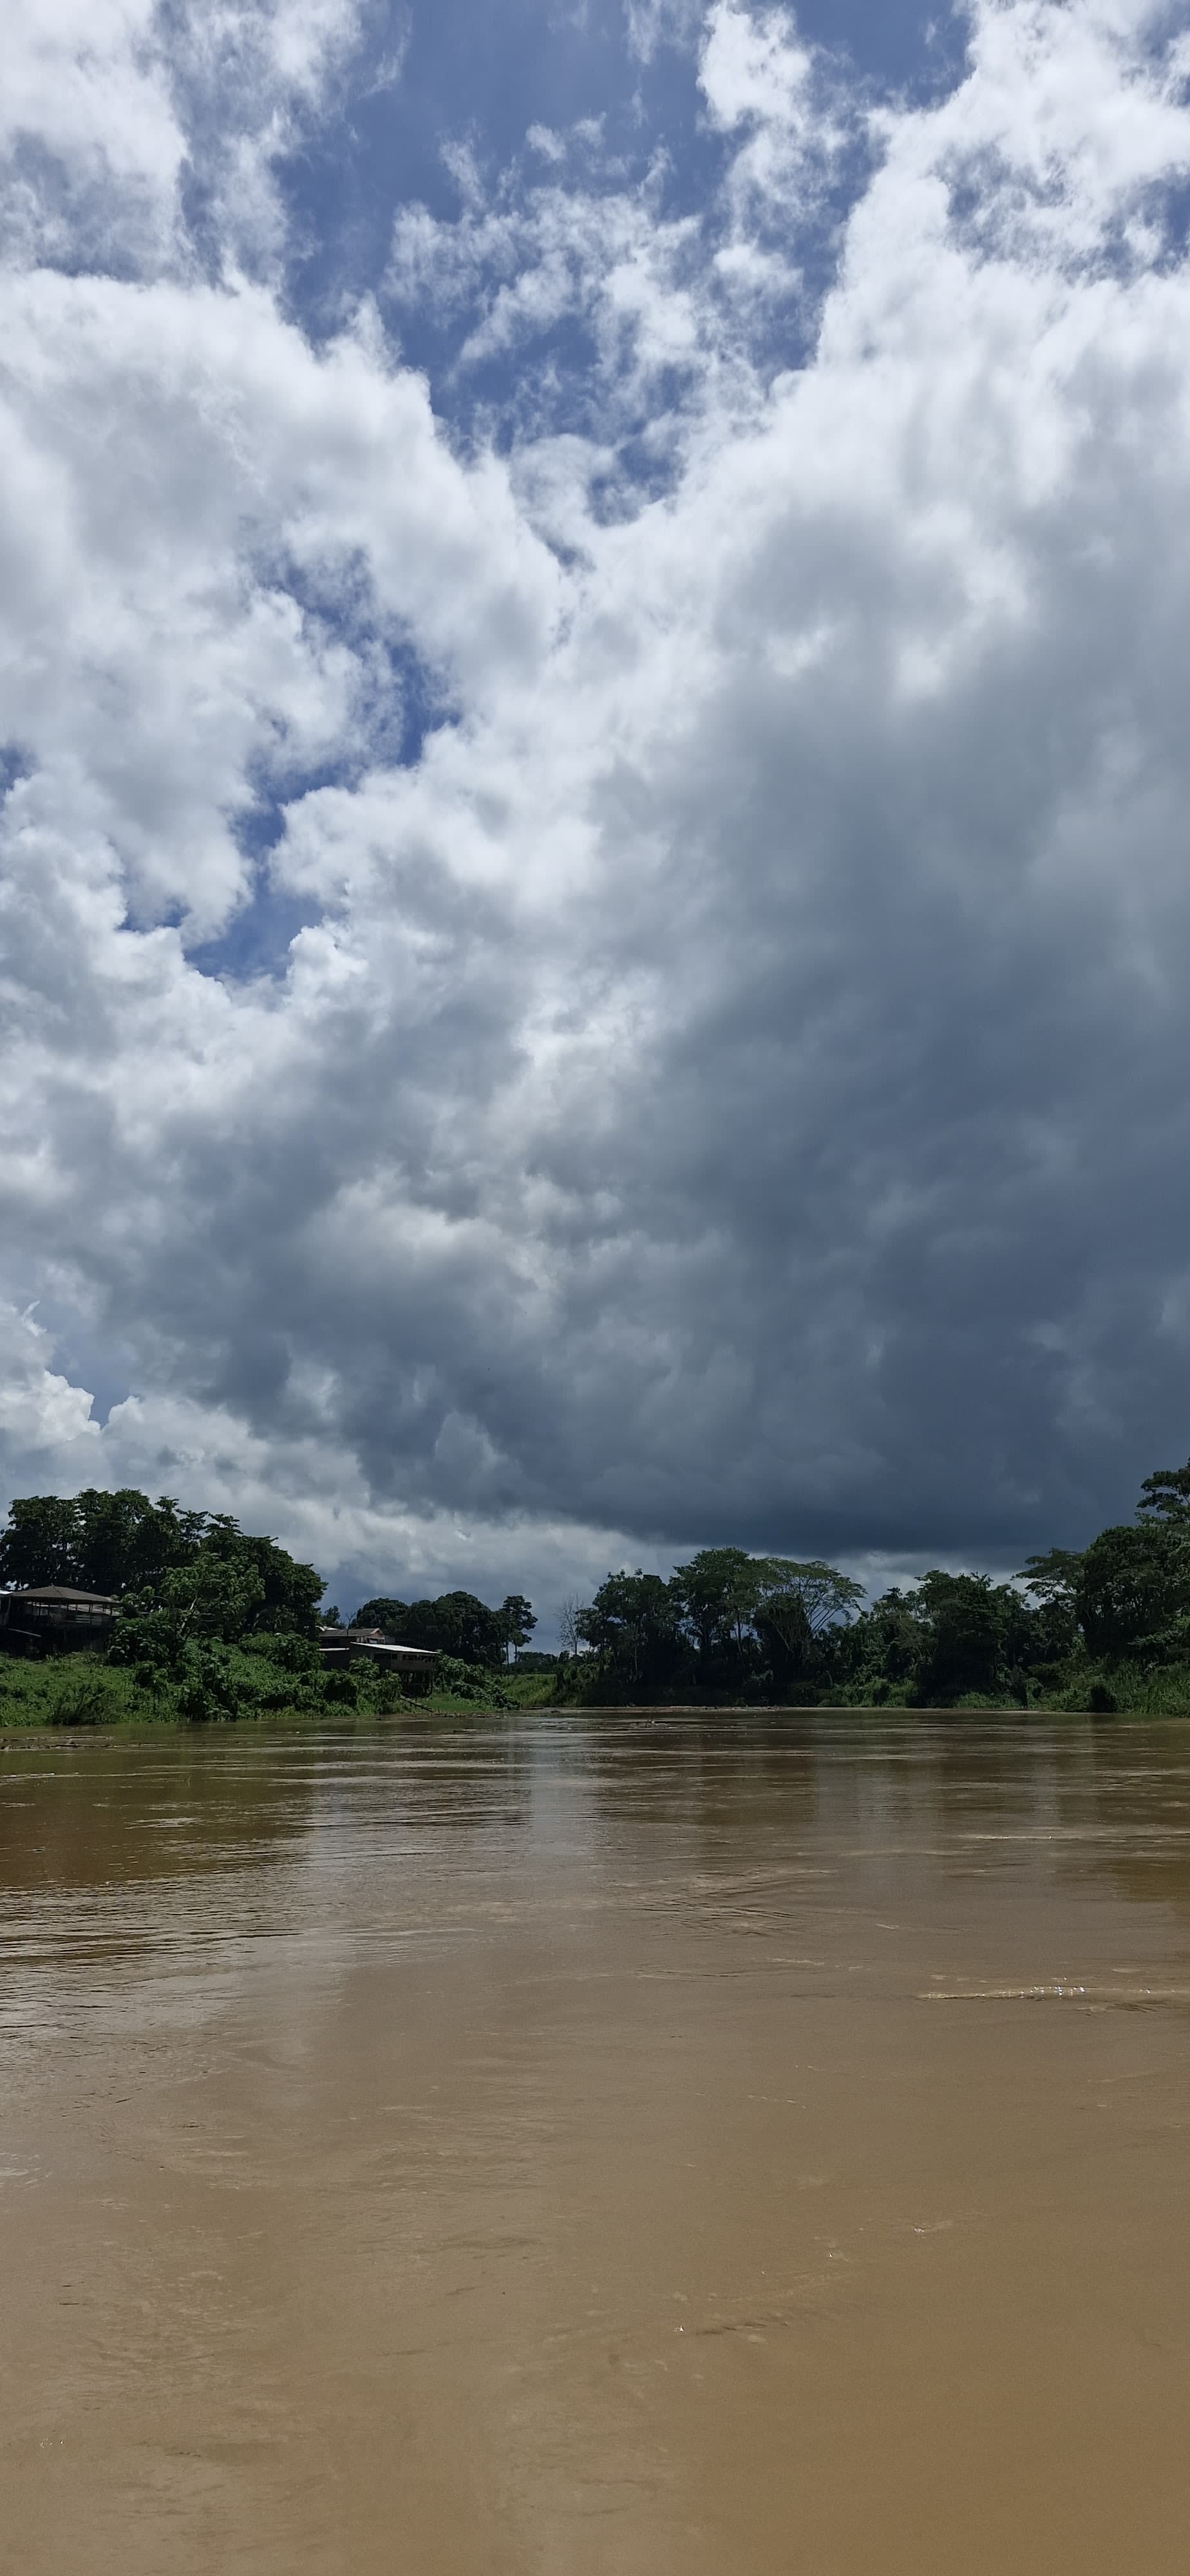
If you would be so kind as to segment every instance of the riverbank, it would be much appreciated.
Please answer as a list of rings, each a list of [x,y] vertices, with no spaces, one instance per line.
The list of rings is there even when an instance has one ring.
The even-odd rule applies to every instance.
[[[559,1694],[552,1674],[500,1674],[491,1699],[441,1689],[409,1699],[390,1686],[359,1691],[353,1698],[307,1686],[288,1690],[275,1679],[262,1691],[247,1657],[239,1706],[220,1721],[239,1730],[445,1718],[534,1715],[578,1718],[586,1714],[615,1715],[664,1725],[698,1719],[832,1716],[866,1718],[1000,1717],[1028,1722],[1120,1716],[1143,1720],[1190,1717],[1190,1676],[1177,1671],[1139,1683],[1107,1709],[1055,1698],[1026,1707],[1011,1699],[971,1698],[951,1708],[911,1708],[900,1702],[615,1701]],[[0,1660],[0,1736],[110,1729],[150,1735],[192,1732],[197,1721],[178,1707],[176,1692],[147,1689],[128,1668],[110,1666],[100,1657],[77,1655],[40,1661]]]
[[[407,1700],[390,1678],[363,1664],[359,1673],[289,1676],[250,1654],[229,1649],[225,1659],[236,1702],[226,1713],[226,1723],[251,1724],[270,1718],[319,1722],[335,1717],[389,1717],[418,1714],[488,1714],[502,1706],[531,1709],[549,1703],[550,1675],[499,1676],[490,1701],[444,1689]],[[101,1656],[79,1654],[36,1660],[0,1658],[0,1731],[97,1727],[184,1728],[195,1723],[180,1704],[181,1692],[162,1677],[149,1686],[129,1667],[111,1665]]]

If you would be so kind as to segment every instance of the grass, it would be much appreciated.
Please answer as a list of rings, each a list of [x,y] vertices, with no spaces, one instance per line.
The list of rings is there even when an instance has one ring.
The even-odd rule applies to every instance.
[[[553,1673],[532,1673],[518,1674],[515,1667],[500,1676],[502,1688],[514,1707],[527,1710],[558,1705],[557,1685]]]
[[[0,1728],[80,1727],[174,1721],[173,1706],[158,1708],[148,1694],[137,1686],[129,1672],[110,1667],[98,1656],[72,1655],[42,1661],[6,1658],[0,1664]]]
[[[0,1656],[0,1730],[74,1729],[120,1726],[181,1726],[189,1723],[177,1707],[177,1693],[167,1684],[155,1692],[138,1683],[131,1668],[109,1666],[101,1656],[72,1654],[38,1660]],[[231,1649],[229,1671],[242,1700],[235,1723],[252,1723],[271,1718],[329,1720],[422,1714],[471,1716],[487,1714],[487,1701],[444,1690],[406,1700],[392,1677],[367,1665],[345,1677],[353,1684],[354,1697],[342,1692],[339,1674],[315,1674],[309,1682],[284,1673],[260,1656]],[[504,1703],[524,1710],[549,1704],[552,1684],[550,1675],[494,1675]],[[491,1707],[502,1705],[494,1691]]]

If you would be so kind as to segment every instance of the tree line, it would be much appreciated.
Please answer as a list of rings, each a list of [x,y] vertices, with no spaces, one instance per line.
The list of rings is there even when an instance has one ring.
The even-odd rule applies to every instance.
[[[256,1629],[312,1632],[325,1583],[312,1566],[298,1562],[269,1537],[245,1534],[232,1516],[183,1508],[167,1495],[153,1502],[140,1491],[86,1489],[75,1497],[35,1496],[12,1501],[0,1542],[0,1582],[17,1587],[64,1585],[112,1597],[144,1596],[147,1606],[156,1606],[187,1590],[186,1574],[192,1569],[217,1629],[231,1637]]]
[[[1166,1697],[1190,1701],[1190,1463],[1145,1478],[1133,1521],[1103,1529],[1082,1552],[1056,1548],[1031,1556],[1011,1581],[937,1569],[866,1604],[861,1586],[824,1562],[757,1557],[732,1547],[704,1550],[666,1579],[641,1572],[609,1575],[588,1607],[570,1604],[568,1622],[585,1695],[648,1700],[688,1696],[804,1704],[954,1706],[966,1702],[1111,1708]]]
[[[862,1585],[828,1562],[755,1555],[731,1546],[701,1550],[667,1579],[644,1571],[609,1573],[590,1603],[566,1605],[559,1656],[525,1653],[537,1623],[528,1598],[512,1593],[497,1608],[460,1589],[413,1603],[380,1594],[359,1605],[354,1622],[440,1653],[443,1673],[462,1696],[501,1699],[500,1675],[514,1658],[551,1675],[558,1700],[941,1706],[979,1703],[1107,1708],[1143,1704],[1164,1690],[1190,1698],[1190,1463],[1145,1478],[1133,1521],[1102,1530],[1084,1550],[1037,1553],[1009,1581],[936,1569],[867,1603]],[[191,1715],[235,1715],[243,1707],[375,1695],[383,1685],[370,1673],[322,1672],[316,1643],[320,1624],[340,1625],[338,1610],[321,1611],[324,1579],[267,1537],[244,1532],[232,1516],[183,1508],[171,1497],[88,1489],[71,1499],[36,1496],[13,1501],[0,1540],[0,1581],[11,1586],[62,1583],[119,1597],[121,1612],[110,1654],[146,1690]]]

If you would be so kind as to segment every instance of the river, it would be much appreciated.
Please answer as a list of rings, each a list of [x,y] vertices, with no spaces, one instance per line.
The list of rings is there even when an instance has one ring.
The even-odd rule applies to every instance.
[[[1185,2576],[1190,2508],[1186,2407],[1190,2339],[1190,1729],[1170,1724],[824,1714],[775,1718],[513,1717],[355,1729],[0,1741],[0,2566],[18,2576],[684,2576]]]

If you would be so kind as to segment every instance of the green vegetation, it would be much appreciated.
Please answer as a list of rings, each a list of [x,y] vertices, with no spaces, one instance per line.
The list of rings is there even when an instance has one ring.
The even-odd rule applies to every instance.
[[[866,1605],[861,1586],[828,1563],[756,1556],[731,1546],[701,1551],[667,1579],[640,1571],[609,1574],[589,1605],[567,1609],[570,1649],[554,1657],[526,1649],[536,1624],[529,1600],[512,1594],[495,1610],[462,1590],[411,1603],[380,1595],[361,1605],[355,1622],[438,1653],[433,1694],[407,1703],[397,1676],[361,1655],[348,1665],[323,1664],[317,1628],[340,1623],[337,1611],[321,1612],[322,1578],[267,1538],[244,1533],[230,1516],[193,1511],[131,1491],[17,1500],[0,1537],[0,1581],[15,1586],[56,1582],[117,1595],[122,1606],[108,1653],[0,1660],[0,1724],[81,1726],[125,1722],[220,1722],[274,1712],[390,1714],[408,1706],[439,1711],[606,1703],[1038,1708],[1190,1715],[1190,1463],[1146,1478],[1133,1521],[1101,1531],[1082,1552],[1055,1549],[1033,1557],[1011,1582],[936,1569]]]
[[[317,1643],[323,1578],[265,1537],[246,1533],[227,1515],[181,1510],[171,1498],[88,1490],[72,1500],[34,1496],[14,1502],[0,1540],[0,1581],[17,1587],[53,1583],[114,1595],[122,1605],[108,1653],[0,1659],[0,1725],[225,1722],[274,1712],[391,1714],[405,1705],[398,1676],[361,1656],[348,1667],[324,1666]],[[533,1625],[529,1604],[518,1601],[495,1614],[463,1594],[447,1595],[443,1609],[439,1640],[448,1646],[437,1669],[434,1702],[442,1707],[507,1704],[489,1664],[502,1664],[510,1636]]]
[[[389,1715],[405,1705],[398,1683],[362,1658],[349,1669],[322,1669],[316,1647],[296,1637],[264,1635],[231,1644],[203,1638],[183,1640],[177,1653],[150,1663],[113,1660],[123,1652],[122,1621],[111,1656],[77,1653],[38,1660],[0,1658],[0,1726],[90,1726],[123,1723],[211,1723],[284,1713],[331,1715],[344,1710]]]
[[[1190,1714],[1190,1464],[1146,1478],[1134,1522],[1103,1530],[1082,1553],[1057,1549],[1030,1559],[1013,1582],[935,1569],[907,1588],[895,1587],[863,1609],[860,1588],[824,1563],[750,1557],[735,1548],[704,1551],[666,1581],[644,1573],[611,1575],[573,1625],[589,1651],[574,1667],[569,1687],[583,1697],[613,1699],[700,1698],[762,1703],[929,1707],[1017,1707]]]
[[[512,1675],[507,1685],[450,1658],[439,1668],[433,1693],[406,1700],[398,1679],[362,1657],[349,1668],[323,1670],[314,1647],[301,1664],[251,1639],[237,1646],[194,1651],[173,1676],[159,1669],[114,1664],[104,1655],[76,1653],[34,1661],[0,1656],[0,1728],[220,1723],[273,1716],[392,1716],[403,1712],[458,1713],[526,1704]],[[528,1704],[551,1695],[551,1685],[537,1683]]]
[[[242,1599],[244,1617],[231,1620],[235,1628],[311,1630],[325,1584],[311,1566],[299,1564],[269,1538],[244,1534],[231,1516],[181,1509],[171,1497],[155,1502],[131,1488],[110,1493],[88,1488],[73,1499],[35,1496],[13,1502],[0,1542],[0,1582],[16,1587],[60,1583],[115,1597],[141,1593],[153,1601],[170,1576],[198,1568],[200,1581],[212,1592],[222,1584]]]
[[[513,1651],[527,1645],[536,1623],[530,1602],[522,1595],[509,1596],[496,1611],[465,1591],[453,1591],[433,1600],[424,1599],[408,1604],[388,1596],[377,1596],[363,1603],[354,1615],[356,1625],[380,1627],[393,1642],[429,1650],[486,1671],[494,1671],[506,1666]]]
[[[688,1695],[783,1699],[829,1665],[830,1657],[846,1636],[863,1597],[863,1587],[827,1564],[751,1556],[736,1547],[704,1550],[667,1580],[640,1572],[609,1575],[589,1607],[577,1613],[576,1638],[590,1650],[581,1660],[585,1683],[597,1677],[604,1696],[646,1699]]]

